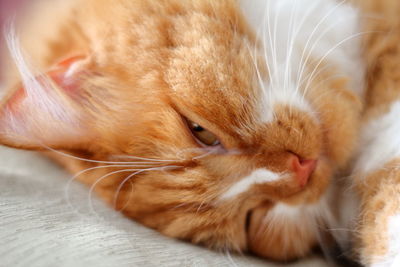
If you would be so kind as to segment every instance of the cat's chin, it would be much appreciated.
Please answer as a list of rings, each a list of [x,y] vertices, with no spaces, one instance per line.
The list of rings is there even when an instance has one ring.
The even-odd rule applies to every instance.
[[[261,206],[252,210],[248,223],[247,234],[247,243],[249,251],[259,256],[278,261],[291,261],[309,254],[316,245],[317,241],[314,229],[315,225],[314,226],[309,218],[305,218],[300,209],[282,204],[276,204],[273,206]]]

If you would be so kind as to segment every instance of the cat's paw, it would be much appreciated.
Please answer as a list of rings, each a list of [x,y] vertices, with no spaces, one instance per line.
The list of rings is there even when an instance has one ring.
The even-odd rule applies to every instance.
[[[382,235],[380,242],[382,242],[386,248],[386,252],[382,255],[376,255],[371,266],[376,267],[395,267],[400,266],[400,213],[393,216],[388,217],[387,228],[387,232],[386,236]]]
[[[364,182],[363,210],[360,218],[360,222],[358,231],[360,243],[359,244],[359,254],[361,262],[366,266],[377,267],[396,267],[400,266],[400,178],[399,159],[388,164],[383,168],[369,176]]]

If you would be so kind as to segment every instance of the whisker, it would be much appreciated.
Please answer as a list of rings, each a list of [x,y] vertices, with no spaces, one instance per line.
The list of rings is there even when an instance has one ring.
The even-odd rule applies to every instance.
[[[273,45],[272,49],[273,51],[274,65],[276,70],[278,70],[278,65],[277,40],[278,18],[279,19],[281,11],[282,5],[278,5],[278,10],[277,8],[276,13],[274,19],[274,27],[273,32],[274,30],[273,41]]]
[[[264,25],[268,25],[268,36],[269,44],[272,50],[273,45],[272,44],[272,40],[271,35],[272,37],[271,31],[271,27],[269,18],[270,14],[270,5],[271,1],[268,1],[267,3],[266,10],[267,8],[264,23]],[[271,72],[270,75],[272,85],[273,87],[275,79],[276,65],[275,67],[274,65],[275,69],[273,69],[269,67],[269,71],[274,70],[274,72]],[[263,45],[264,51],[264,56],[268,64],[269,60],[269,59],[267,51],[267,46]],[[266,42],[266,30],[263,30],[263,42]]]
[[[236,267],[238,267],[238,265],[236,264],[231,256],[231,254],[229,250],[230,249],[225,249],[225,254],[228,260],[231,265],[231,266]]]
[[[112,157],[121,158],[128,158],[142,160],[152,161],[159,162],[174,162],[182,160],[185,160],[183,159],[174,159],[176,160],[170,159],[162,159],[148,158],[135,156],[127,155],[116,155]]]
[[[316,72],[318,68],[321,64],[326,58],[326,57],[341,45],[346,42],[354,38],[356,38],[360,36],[376,32],[377,31],[363,31],[365,32],[361,32],[354,34],[353,34],[348,37],[344,39],[340,42],[338,43],[329,50],[327,52],[319,61],[317,65],[316,65],[311,73],[310,77],[313,77],[314,73]],[[310,79],[308,79],[308,81],[305,87],[306,88],[308,88],[309,85],[312,80]]]
[[[339,20],[332,25],[324,30],[314,43],[309,52],[304,62],[303,66],[305,66],[309,60],[313,50],[316,46],[321,38],[331,30],[343,21],[344,20]],[[314,74],[314,76],[311,75],[313,74],[310,74],[299,82],[299,87],[301,87],[307,79],[307,81],[312,80],[325,70],[325,67],[321,68],[319,68],[318,72]],[[307,84],[303,92],[302,96],[304,100],[304,98],[308,90]]]
[[[97,185],[98,184],[106,178],[112,175],[124,172],[130,172],[139,170],[137,169],[122,169],[124,170],[119,170],[108,173],[102,176],[94,182],[90,188],[88,196],[88,200],[90,209],[90,211],[98,217],[99,217],[98,215],[94,209],[92,198],[92,195],[94,190]]]
[[[130,191],[128,200],[124,203],[126,204],[118,211],[123,211],[127,206],[131,199],[134,191],[133,183],[130,179],[129,181],[130,185],[130,189],[131,189]],[[112,201],[115,203],[113,205],[116,210],[117,210],[116,204],[116,200]]]
[[[317,1],[314,1],[314,4],[310,6],[307,10],[305,14],[301,19],[301,20],[298,25],[297,30],[293,37],[293,40],[297,39],[306,20],[310,16],[312,12],[315,8],[318,3]],[[299,87],[297,86],[295,86],[295,94],[297,94],[299,90]],[[294,45],[292,45],[292,49],[291,53],[293,53],[292,50],[293,52]],[[296,67],[298,67],[297,65]]]
[[[191,158],[192,160],[196,160],[201,159],[213,154],[220,152],[222,150],[218,147],[214,147],[216,148],[211,148],[205,153]],[[227,154],[235,153],[234,150],[230,150],[227,152],[224,151],[226,155]]]
[[[289,26],[289,29],[287,34],[286,51],[286,57],[285,72],[284,87],[288,87],[289,79],[289,62],[291,58],[291,54],[293,49],[294,35],[293,36],[294,26],[294,22],[297,17],[297,12],[296,14],[297,9],[297,5],[298,1],[296,1],[291,10]]]
[[[335,66],[332,64],[326,64],[326,65],[320,68],[319,69],[317,73],[315,74],[317,78],[318,74],[319,74],[323,72],[329,70],[327,69],[331,68]],[[305,81],[311,77],[311,73],[309,74],[308,74],[305,78],[300,81],[300,85],[304,84]]]
[[[140,170],[133,173],[127,176],[119,185],[114,196],[113,204],[115,208],[117,208],[117,204],[118,196],[124,184],[133,177],[138,174],[149,171],[161,170],[165,170],[171,168],[171,169],[182,168],[182,166],[175,166],[171,165],[173,166],[167,166],[152,168]],[[122,208],[121,210],[123,210]]]
[[[291,65],[292,56],[294,45],[294,43],[296,36],[294,33],[295,27],[294,28],[294,23],[297,19],[297,10],[298,6],[297,5],[298,1],[296,1],[293,8],[292,7],[290,18],[289,28],[287,37],[286,52],[285,56],[286,56],[285,66],[284,81],[284,88],[288,88],[285,90],[290,90],[292,70],[290,67]],[[292,105],[289,105],[289,114],[293,113],[292,112]],[[292,94],[291,99],[289,102],[293,102],[294,96]]]
[[[269,65],[269,60],[266,43],[267,43],[266,38],[266,30],[265,28],[267,24],[268,26],[268,35],[269,45],[272,51],[273,46],[272,44],[272,40],[270,17],[270,5],[271,1],[267,2],[266,10],[266,14],[264,19],[263,28],[263,40],[262,38],[263,42],[264,57],[267,63],[268,69],[269,69],[270,79],[270,90],[268,90],[268,94],[269,106],[271,108],[272,114],[272,119],[276,119],[276,116],[273,108],[272,97],[273,90],[271,90],[277,86],[276,71],[277,71],[273,53],[272,54],[271,64],[274,64],[274,68],[271,68],[270,63]],[[262,93],[265,95],[266,93],[267,92]]]
[[[64,196],[66,200],[68,205],[70,206],[72,210],[75,210],[74,206],[72,205],[71,200],[69,194],[70,188],[72,184],[73,181],[81,175],[92,170],[107,168],[124,167],[135,167],[131,165],[124,165],[118,166],[112,165],[108,165],[106,166],[97,166],[88,168],[81,171],[72,176],[70,179],[68,179],[67,183],[64,189]],[[143,166],[138,166],[141,167]]]
[[[307,51],[309,44],[314,36],[314,35],[319,28],[326,19],[338,8],[345,3],[346,0],[342,0],[342,1],[335,5],[330,11],[325,14],[314,28],[309,37],[303,49],[303,52],[300,59],[300,64],[302,64],[299,72],[297,78],[297,84],[299,84],[299,81],[303,74],[306,66],[306,62],[304,60],[303,62],[305,53]]]
[[[109,164],[114,164],[119,165],[117,164],[122,164],[124,165],[129,163],[140,164],[155,164],[152,162],[138,162],[118,161],[109,161],[97,160],[87,159],[69,154],[65,152],[54,149],[44,144],[42,144],[43,147],[50,151],[69,158],[81,161],[94,163]],[[158,162],[174,162],[174,160],[166,160],[150,159],[138,157],[128,156],[124,156],[125,157],[133,158],[142,160],[146,160]],[[122,156],[118,156],[118,157],[122,157]]]
[[[196,216],[201,210],[201,209],[206,201],[208,199],[203,199],[203,200],[198,207],[196,211]]]
[[[41,86],[33,74],[31,70],[32,69],[28,64],[28,63],[20,45],[20,41],[16,32],[15,22],[16,16],[14,13],[5,23],[5,39],[7,46],[19,72],[21,75],[21,79],[23,84],[26,89],[26,93],[30,96],[32,95],[32,91],[36,91],[41,92]]]
[[[257,79],[259,84],[261,88],[261,92],[262,96],[261,97],[261,102],[262,100],[261,106],[267,105],[267,103],[265,103],[265,97],[262,95],[266,94],[267,88],[266,90],[264,82],[263,80],[258,66],[257,57],[257,49],[255,48],[255,53],[254,57],[250,51],[250,46],[247,41],[246,43],[247,49],[249,50],[249,54],[254,64],[256,72]],[[266,59],[268,71],[269,73],[268,59]],[[263,116],[263,114],[259,114],[262,116]],[[260,110],[263,111],[263,109]],[[269,74],[270,76],[270,73]]]

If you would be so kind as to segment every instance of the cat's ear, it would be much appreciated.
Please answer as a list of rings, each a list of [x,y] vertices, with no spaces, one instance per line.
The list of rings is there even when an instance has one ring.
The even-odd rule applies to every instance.
[[[84,109],[84,99],[82,89],[82,78],[88,75],[86,68],[87,59],[83,57],[80,56],[76,57],[72,57],[62,61],[46,73],[40,75],[34,76],[28,72],[20,69],[22,81],[9,96],[2,100],[0,107],[0,143],[15,147],[19,147],[33,149],[47,147],[67,149],[77,149],[93,137],[90,130],[90,116]]]

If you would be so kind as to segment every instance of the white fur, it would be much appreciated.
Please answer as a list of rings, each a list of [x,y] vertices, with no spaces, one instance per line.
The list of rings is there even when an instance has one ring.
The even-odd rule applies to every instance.
[[[62,103],[62,98],[56,92],[55,85],[49,78],[44,75],[35,73],[29,61],[21,48],[19,39],[15,27],[13,19],[11,19],[6,23],[4,31],[6,43],[8,47],[10,56],[13,60],[20,74],[22,85],[26,93],[26,96],[19,105],[19,114],[17,115],[5,108],[4,115],[0,123],[0,134],[15,135],[27,140],[42,141],[44,136],[49,139],[53,138],[56,139],[67,134],[77,137],[80,135],[78,128],[79,128],[78,114],[73,110],[67,110]]]
[[[251,174],[241,179],[237,182],[230,186],[228,190],[219,198],[222,200],[226,200],[231,199],[247,191],[254,185],[258,184],[269,183],[277,181],[285,177],[281,174],[273,172],[264,168],[254,170]]]
[[[273,217],[277,219],[277,221],[286,222],[290,221],[295,222],[301,221],[302,223],[301,227],[305,227],[314,224],[316,224],[318,219],[322,218],[325,214],[325,210],[328,206],[328,203],[324,199],[316,204],[304,205],[298,205],[294,206],[281,203],[276,204],[272,210],[267,213],[267,217]]]
[[[388,249],[388,253],[377,262],[371,265],[374,267],[396,267],[400,266],[400,214],[390,217],[388,223],[388,245],[387,243]]]
[[[289,229],[291,229],[293,225],[298,225],[298,238],[301,239],[301,232],[311,232],[319,241],[324,250],[324,242],[323,238],[320,234],[321,227],[324,227],[325,223],[334,224],[335,218],[330,210],[330,194],[325,194],[320,200],[314,204],[300,205],[296,205],[294,206],[281,203],[276,204],[266,215],[265,220],[270,225],[268,229],[274,229],[273,224],[278,224],[285,229],[286,225],[290,226]],[[288,233],[282,235],[287,238],[282,242],[294,242],[293,237]]]
[[[360,155],[356,164],[356,171],[365,174],[369,173],[383,167],[388,162],[395,158],[400,156],[400,101],[396,101],[392,105],[389,112],[382,116],[374,119],[368,123],[363,127],[360,148],[361,148]]]
[[[336,188],[332,185],[317,203],[297,205],[294,206],[281,203],[276,204],[272,210],[267,213],[265,220],[272,224],[274,223],[281,224],[284,228],[286,224],[299,226],[299,231],[311,232],[317,239],[326,257],[331,257],[329,243],[327,243],[325,231],[328,230],[343,251],[346,252],[350,251],[350,237],[354,228],[358,214],[358,199],[350,190],[344,191],[342,187]],[[284,242],[292,242],[292,237],[288,234]],[[338,215],[335,210],[338,206],[341,207]]]
[[[254,53],[264,57],[268,66],[270,81],[266,82],[259,75],[258,79],[263,92],[263,98],[260,105],[260,117],[264,123],[273,121],[274,115],[274,107],[278,104],[288,104],[312,114],[312,109],[303,96],[310,85],[313,78],[318,75],[321,68],[329,68],[336,71],[335,76],[344,76],[350,78],[352,90],[359,95],[363,95],[363,72],[361,67],[359,45],[358,15],[356,11],[343,1],[325,0],[259,0],[251,1],[241,0],[241,5],[244,13],[251,25],[255,30],[264,47],[263,51],[254,51]],[[317,68],[308,70],[305,65],[311,60],[317,63]]]
[[[23,52],[20,46],[20,42],[15,29],[14,21],[11,18],[6,24],[5,31],[5,35],[6,43],[8,47],[10,54],[16,65],[20,74],[23,85],[27,94],[29,100],[37,102],[37,105],[43,105],[44,109],[50,108],[54,105],[53,101],[50,101],[48,95],[43,87],[44,85],[39,82],[36,76],[33,72],[26,59],[26,55],[23,55]],[[54,109],[59,109],[59,106]],[[46,84],[46,86],[50,86]]]
[[[369,174],[382,168],[389,162],[394,159],[400,157],[400,100],[393,102],[388,113],[372,119],[363,127],[362,132],[359,155],[355,166],[356,178],[367,177]],[[389,218],[387,227],[388,231],[388,253],[382,257],[373,259],[374,261],[373,267],[395,267],[400,266],[400,213]]]

